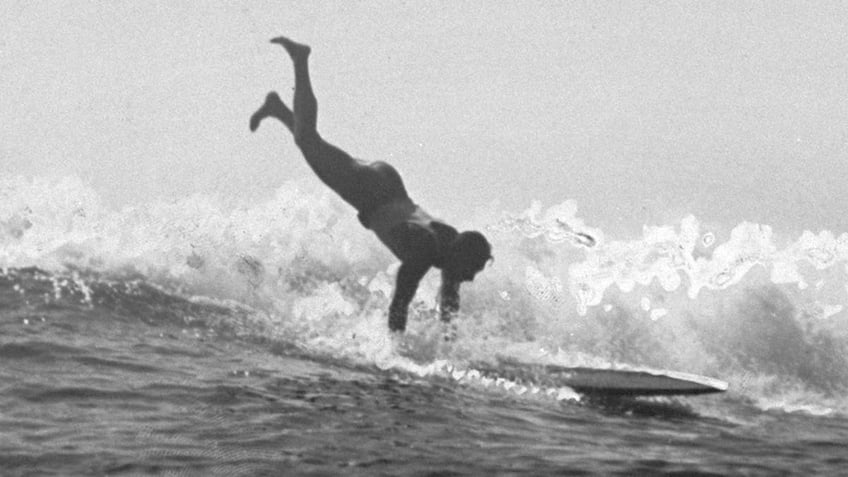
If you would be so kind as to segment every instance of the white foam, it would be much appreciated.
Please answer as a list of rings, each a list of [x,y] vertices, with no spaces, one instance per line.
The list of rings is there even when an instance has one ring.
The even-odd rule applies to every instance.
[[[497,260],[474,283],[464,284],[457,342],[445,347],[436,321],[440,280],[436,272],[425,277],[411,308],[408,337],[398,344],[386,331],[386,310],[393,291],[397,262],[371,233],[361,227],[351,209],[314,181],[287,183],[265,201],[237,208],[211,196],[196,195],[171,203],[155,202],[114,211],[104,207],[96,193],[78,179],[31,179],[0,177],[0,268],[37,266],[50,270],[82,269],[111,275],[143,277],[148,282],[192,296],[203,296],[253,307],[267,315],[279,334],[315,351],[419,374],[483,380],[457,368],[476,360],[489,360],[498,354],[568,366],[654,365],[709,375],[727,371],[721,361],[729,354],[754,373],[768,374],[743,353],[760,351],[762,336],[775,336],[802,350],[830,357],[827,350],[810,345],[822,336],[845,345],[843,310],[848,303],[848,234],[837,235],[829,231],[805,232],[794,240],[779,237],[769,226],[742,222],[721,239],[690,214],[677,223],[645,226],[637,238],[623,239],[607,236],[578,216],[577,202],[567,201],[545,209],[539,201],[520,213],[485,212],[482,217],[465,218],[468,226],[487,231]],[[759,322],[802,308],[809,302],[825,304],[810,329],[782,331]],[[732,343],[710,343],[709,336],[746,317],[757,327],[740,328]],[[745,290],[770,285],[796,285],[792,292],[746,299]],[[820,398],[810,378],[797,399],[788,403],[814,403]],[[92,300],[84,279],[65,273],[85,297]],[[507,391],[533,393],[517,383],[500,382]],[[768,395],[762,388],[749,388],[754,397]],[[440,368],[439,359],[453,363],[450,371]],[[788,363],[780,372],[801,374]],[[55,295],[69,285],[55,282]],[[539,353],[540,348],[558,351]]]

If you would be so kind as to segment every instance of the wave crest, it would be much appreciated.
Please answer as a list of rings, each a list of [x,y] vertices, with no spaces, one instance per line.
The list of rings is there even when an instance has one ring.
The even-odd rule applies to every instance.
[[[519,360],[539,360],[539,349],[557,365],[621,363],[675,369],[725,378],[735,388],[780,402],[780,389],[768,375],[795,382],[817,400],[835,396],[848,385],[845,265],[848,260],[848,234],[804,232],[797,240],[778,237],[769,226],[742,222],[729,230],[710,229],[689,215],[676,224],[646,226],[638,239],[616,239],[578,218],[576,202],[568,201],[544,210],[539,202],[518,213],[487,210],[470,219],[474,228],[487,230],[497,261],[472,284],[463,285],[463,313],[455,324],[456,342],[444,347],[436,311],[440,278],[434,272],[425,277],[411,308],[405,353],[417,363],[449,358],[455,364],[491,360],[507,351]],[[253,332],[284,339],[317,352],[374,363],[387,359],[385,312],[393,290],[394,260],[369,231],[363,229],[349,208],[314,181],[286,183],[269,200],[247,207],[229,204],[219,198],[200,195],[116,210],[105,208],[97,194],[78,179],[6,178],[0,182],[0,267],[7,269],[39,268],[57,277],[80,271],[82,284],[91,273],[99,280],[142,281],[175,296],[206,297],[217,303],[249,307],[262,325]]]

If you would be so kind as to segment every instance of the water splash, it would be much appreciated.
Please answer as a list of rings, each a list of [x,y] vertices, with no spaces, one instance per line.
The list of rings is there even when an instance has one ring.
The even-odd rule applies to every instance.
[[[788,401],[803,406],[805,391],[813,406],[834,398],[827,408],[848,409],[848,405],[834,397],[848,385],[846,317],[848,234],[837,235],[829,231],[805,232],[796,239],[778,236],[769,226],[742,222],[724,236],[689,215],[676,224],[645,226],[639,238],[618,239],[586,224],[573,200],[544,209],[539,201],[519,213],[488,210],[471,219],[470,225],[487,231],[497,259],[474,283],[463,285],[463,313],[455,323],[456,341],[446,346],[437,316],[439,276],[427,274],[411,307],[408,333],[401,345],[393,344],[385,325],[385,313],[391,296],[397,263],[372,235],[358,224],[352,211],[314,181],[286,183],[268,200],[248,207],[228,205],[218,198],[196,195],[169,203],[157,202],[113,211],[103,205],[95,192],[77,179],[3,178],[0,189],[0,268],[39,267],[54,274],[53,297],[73,288],[82,302],[96,305],[86,273],[122,283],[140,280],[172,293],[250,307],[265,324],[254,329],[312,351],[365,364],[423,369],[442,360],[458,368],[506,354],[523,361],[547,359],[528,349],[547,349],[557,364],[653,366],[721,377],[765,403]],[[791,399],[775,386],[750,386],[751,377],[776,376],[799,384]]]

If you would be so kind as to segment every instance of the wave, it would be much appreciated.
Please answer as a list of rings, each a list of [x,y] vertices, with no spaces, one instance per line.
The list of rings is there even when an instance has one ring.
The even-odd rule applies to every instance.
[[[408,333],[399,342],[388,334],[385,321],[397,263],[372,235],[361,227],[348,207],[314,182],[287,182],[267,201],[249,206],[229,204],[218,197],[196,195],[169,203],[158,202],[116,210],[104,206],[96,192],[74,177],[55,179],[13,177],[0,180],[0,266],[3,270],[0,307],[25,300],[54,305],[104,307],[120,320],[147,319],[160,324],[209,328],[241,338],[267,340],[310,353],[360,364],[403,369],[416,374],[448,376],[477,362],[494,362],[501,357],[566,366],[646,366],[714,376],[729,381],[732,393],[764,408],[817,412],[848,411],[848,401],[841,397],[848,386],[845,264],[848,260],[848,234],[804,232],[799,238],[781,237],[766,225],[742,223],[732,227],[708,226],[689,215],[676,224],[645,226],[640,237],[612,238],[579,217],[574,200],[545,208],[539,202],[518,213],[486,208],[456,225],[484,230],[494,245],[495,262],[474,283],[463,285],[463,311],[454,324],[455,341],[446,344],[437,315],[438,274],[427,274],[411,307]]]

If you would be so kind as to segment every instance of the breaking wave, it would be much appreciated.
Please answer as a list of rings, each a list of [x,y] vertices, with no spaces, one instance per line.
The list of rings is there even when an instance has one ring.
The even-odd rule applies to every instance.
[[[197,195],[173,202],[157,202],[116,210],[104,206],[96,192],[74,177],[53,179],[0,178],[0,257],[4,302],[53,303],[70,300],[82,307],[107,307],[114,319],[159,316],[177,326],[194,326],[291,347],[311,355],[429,375],[468,377],[459,370],[478,362],[492,362],[501,357],[552,364],[672,369],[717,377],[730,382],[730,395],[762,408],[819,413],[848,412],[847,314],[848,234],[819,231],[786,238],[763,224],[741,223],[732,227],[708,227],[689,215],[672,224],[646,226],[638,237],[610,237],[579,216],[576,201],[544,207],[540,202],[508,212],[486,207],[456,226],[483,229],[493,244],[495,261],[474,283],[463,285],[461,316],[453,323],[456,339],[446,344],[437,315],[439,275],[426,276],[411,307],[408,333],[400,340],[390,337],[385,322],[397,264],[371,233],[363,229],[347,206],[312,181],[287,183],[265,202],[247,206],[230,204],[220,198]]]

